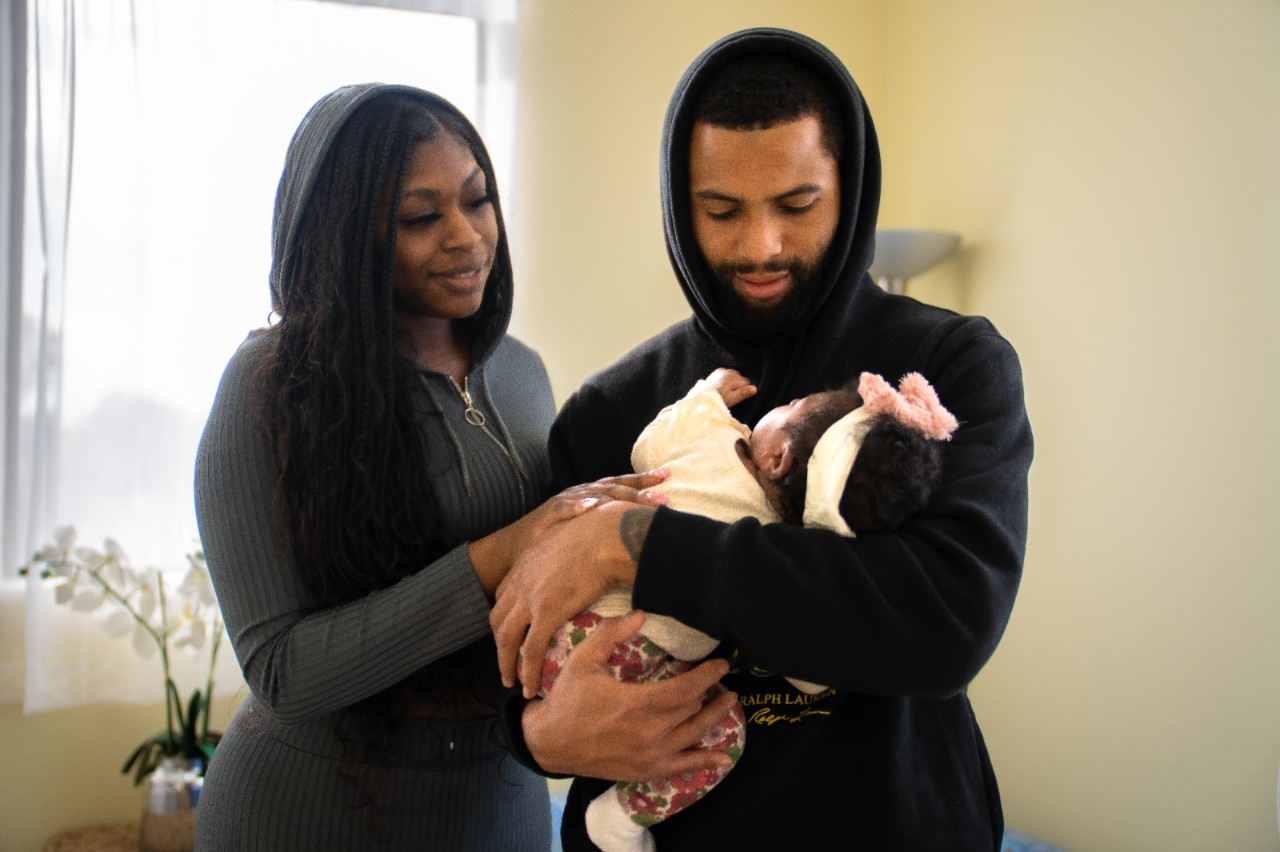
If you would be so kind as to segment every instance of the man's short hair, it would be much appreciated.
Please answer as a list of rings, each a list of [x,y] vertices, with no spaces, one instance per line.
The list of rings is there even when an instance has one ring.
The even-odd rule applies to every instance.
[[[693,104],[694,121],[734,130],[768,129],[778,124],[791,122],[814,114],[821,124],[825,146],[837,162],[841,162],[845,140],[845,131],[837,100],[829,84],[812,70],[788,57],[776,54],[756,53],[737,57],[712,73]]]

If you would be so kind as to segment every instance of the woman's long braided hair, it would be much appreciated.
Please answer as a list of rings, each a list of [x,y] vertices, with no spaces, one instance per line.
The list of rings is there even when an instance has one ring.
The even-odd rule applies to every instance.
[[[427,475],[427,448],[410,403],[416,368],[397,353],[392,324],[392,298],[397,215],[407,166],[416,148],[446,132],[469,148],[494,191],[492,166],[477,135],[465,120],[423,97],[395,90],[373,96],[355,109],[334,138],[312,188],[292,253],[289,279],[279,286],[273,353],[261,374],[270,400],[265,424],[276,456],[275,506],[290,556],[320,609],[355,600],[413,573],[457,544],[442,523]],[[342,712],[337,732],[366,755],[388,748],[391,709],[398,696],[432,686],[431,678],[416,677]],[[510,265],[499,211],[500,241],[481,310],[459,324],[469,340],[493,340],[505,321]]]

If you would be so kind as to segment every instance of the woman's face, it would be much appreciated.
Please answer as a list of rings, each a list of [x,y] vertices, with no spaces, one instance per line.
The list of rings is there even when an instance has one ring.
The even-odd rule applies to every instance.
[[[417,146],[409,163],[399,207],[391,213],[398,217],[394,272],[393,309],[400,320],[452,320],[472,316],[480,307],[498,243],[498,227],[492,196],[485,175],[466,146],[447,132],[441,132],[435,139]]]

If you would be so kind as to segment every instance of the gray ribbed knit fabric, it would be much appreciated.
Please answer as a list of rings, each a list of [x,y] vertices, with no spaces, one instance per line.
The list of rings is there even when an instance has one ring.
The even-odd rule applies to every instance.
[[[198,815],[198,849],[442,849],[546,850],[549,845],[549,809],[545,781],[505,755],[493,720],[445,721],[403,720],[395,766],[369,768],[364,785],[379,792],[377,819],[355,810],[361,789],[344,776],[341,747],[333,735],[334,712],[394,684],[441,657],[487,635],[489,606],[462,545],[393,587],[344,606],[303,615],[314,606],[297,569],[288,564],[271,505],[269,447],[259,425],[264,388],[254,375],[270,344],[269,334],[255,334],[241,346],[226,370],[198,451],[196,471],[197,512],[203,544],[233,645],[253,695],[227,730],[208,773]],[[436,451],[430,472],[447,525],[465,542],[514,520],[524,512],[512,464],[490,437],[464,420],[461,399],[445,375],[422,371],[419,401],[428,442]],[[511,338],[503,338],[487,362],[474,368],[468,380],[473,399],[530,477],[529,502],[539,500],[549,476],[544,439],[554,413],[546,372],[536,354]]]

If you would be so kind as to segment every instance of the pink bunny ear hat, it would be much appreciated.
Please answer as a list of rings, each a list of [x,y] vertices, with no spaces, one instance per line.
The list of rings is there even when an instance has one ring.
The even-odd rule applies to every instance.
[[[932,440],[949,441],[959,422],[941,403],[933,386],[918,373],[912,372],[902,377],[896,390],[879,375],[865,371],[860,377],[858,388],[863,404],[838,420],[824,432],[815,447],[808,466],[803,524],[807,527],[820,527],[851,537],[855,535],[839,512],[839,504],[847,480],[868,428],[864,425],[875,417],[886,416]]]

